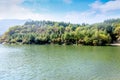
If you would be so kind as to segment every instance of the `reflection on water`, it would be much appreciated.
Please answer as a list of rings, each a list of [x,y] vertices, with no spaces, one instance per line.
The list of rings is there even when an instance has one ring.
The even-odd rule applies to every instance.
[[[69,46],[49,45],[24,45],[20,46],[0,45],[0,80],[120,80],[120,47],[109,47],[111,46],[104,47],[100,47],[80,46]]]

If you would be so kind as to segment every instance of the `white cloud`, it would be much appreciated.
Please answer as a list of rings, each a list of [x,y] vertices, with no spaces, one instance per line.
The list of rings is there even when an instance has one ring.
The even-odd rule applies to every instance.
[[[99,10],[104,13],[105,12],[117,10],[120,10],[120,0],[112,0],[110,1],[109,1],[105,3],[99,2],[101,1],[96,1],[92,4],[90,6],[94,9]]]
[[[86,22],[84,23],[89,22],[90,24],[91,20],[91,18],[90,20],[91,16],[95,13],[93,12],[85,11],[87,12],[81,12],[83,13],[79,12],[71,12],[67,13],[65,17],[65,21],[75,23],[83,23]]]
[[[90,9],[87,11],[81,12],[77,12],[75,11],[67,13],[65,17],[65,20],[69,22],[76,23],[90,23],[91,24],[92,23],[101,22],[107,19],[116,18],[120,18],[120,14],[118,14],[118,10],[120,10],[120,0],[115,0],[109,1],[105,3],[103,3],[98,0],[96,0],[94,3],[90,4]]]
[[[96,1],[90,5],[90,9],[86,11],[82,12],[72,11],[74,12],[69,12],[65,14],[53,14],[47,13],[45,14],[32,12],[32,10],[21,6],[21,3],[25,0],[8,0],[10,1],[5,0],[1,0],[0,3],[0,19],[27,19],[40,20],[44,20],[61,21],[75,23],[90,23],[101,22],[106,19],[114,18],[118,18],[119,17],[120,19],[120,14],[114,15],[112,14],[111,16],[110,12],[115,13],[117,12],[114,10],[119,10],[120,8],[120,2],[119,0],[109,1],[105,3],[99,2],[101,1]],[[71,0],[65,0],[63,1],[70,4],[73,1]]]
[[[31,12],[33,11],[27,8],[25,8],[19,5],[25,0],[8,0],[10,1],[5,0],[1,0],[0,3],[0,12],[1,10],[0,15],[0,19],[27,19],[42,20],[56,20],[55,16],[49,14],[45,14],[37,13]]]
[[[65,21],[75,23],[90,23],[101,22],[106,18],[105,15],[95,15],[95,12],[93,11],[87,11],[82,13],[80,12],[76,12],[68,13],[65,17]]]
[[[97,13],[97,15],[95,11],[87,11],[85,12],[80,13],[82,12],[75,12],[67,13],[65,17],[64,16],[64,21],[68,22],[77,23],[89,23],[90,24],[99,22],[103,22],[105,20],[113,18],[120,18],[120,15],[113,15],[109,16],[108,14],[104,14],[100,13],[101,14]]]

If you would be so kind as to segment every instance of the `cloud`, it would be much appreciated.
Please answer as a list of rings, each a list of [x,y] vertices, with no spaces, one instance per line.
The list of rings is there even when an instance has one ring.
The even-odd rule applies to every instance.
[[[63,0],[65,3],[70,4],[72,3],[72,0]]]
[[[120,10],[120,0],[112,0],[105,3],[103,3],[97,0],[98,1],[96,1],[90,5],[92,8],[93,9],[98,10],[104,13],[110,11]]]
[[[46,13],[39,13],[41,12],[37,13],[33,12],[34,11],[29,8],[26,8],[20,5],[25,1],[23,0],[8,0],[10,1],[5,0],[1,0],[0,3],[0,19],[25,19],[42,20],[46,20],[57,21],[61,21],[75,23],[90,23],[101,22],[106,19],[115,18],[120,18],[120,14],[117,14],[119,13],[115,11],[118,11],[120,8],[120,2],[119,0],[109,1],[105,3],[103,3],[99,1],[98,0],[94,2],[91,5],[90,3],[90,8],[86,11],[82,12],[78,11],[72,11],[62,14],[55,14],[47,13],[47,12],[46,9],[43,8],[44,12],[46,12]],[[72,3],[72,0],[64,0],[65,3],[70,4]],[[45,0],[48,1],[50,0]],[[32,1],[34,0],[30,0]]]
[[[77,23],[86,23],[93,24],[91,23],[101,22],[106,19],[107,19],[106,15],[100,14],[95,14],[95,12],[93,11],[88,11],[84,12],[80,13],[82,12],[73,12],[66,14],[65,19],[64,20],[68,22]]]
[[[75,11],[71,12],[68,12],[65,17],[65,21],[75,23],[87,23],[92,24],[93,23],[102,22],[107,19],[116,18],[120,18],[120,13],[119,15],[118,10],[120,10],[120,4],[119,6],[120,2],[119,0],[109,1],[105,3],[99,2],[101,1],[96,0],[95,2],[89,5],[90,7],[90,9],[86,11],[82,12]]]
[[[70,12],[66,14],[66,15],[63,19],[64,21],[74,23],[87,23],[91,24],[95,23],[102,22],[105,20],[115,18],[120,18],[120,15],[110,15],[109,17],[109,14],[96,13],[95,11],[87,11],[83,12]]]
[[[23,1],[24,0],[8,0],[10,1],[5,0],[1,0],[0,3],[0,9],[1,13],[0,14],[0,18],[7,18],[14,17],[18,15],[21,15],[21,13],[29,12],[30,11],[24,8],[19,6]]]
[[[25,1],[23,0],[8,0],[10,1],[5,0],[1,0],[0,3],[0,12],[1,10],[0,15],[0,19],[26,19],[41,20],[56,20],[55,17],[55,15],[54,17],[51,13],[51,15],[46,13],[46,14],[32,12],[32,10],[28,8],[22,7],[21,4]]]
[[[89,22],[90,24],[91,20],[91,18],[90,20],[91,16],[95,13],[93,12],[85,11],[87,12],[81,12],[83,13],[79,12],[71,12],[67,13],[64,20],[68,22],[77,23],[84,23]]]

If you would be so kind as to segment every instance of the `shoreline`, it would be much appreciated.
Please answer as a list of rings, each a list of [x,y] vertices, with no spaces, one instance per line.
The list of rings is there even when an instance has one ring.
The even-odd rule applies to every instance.
[[[95,45],[98,46],[120,46],[120,43],[110,43],[112,44],[102,45]],[[13,44],[4,42],[2,43],[0,43],[0,44],[5,45],[3,44],[7,44],[14,45],[12,44],[19,45],[29,45],[27,44],[17,43],[11,43]],[[70,45],[74,45],[87,46],[96,46],[94,45],[88,45],[76,44],[69,44]],[[57,45],[55,44],[29,44],[30,45]],[[58,45],[68,45],[68,44],[56,44]]]
[[[109,44],[112,46],[120,46],[120,43],[112,43],[114,44]]]

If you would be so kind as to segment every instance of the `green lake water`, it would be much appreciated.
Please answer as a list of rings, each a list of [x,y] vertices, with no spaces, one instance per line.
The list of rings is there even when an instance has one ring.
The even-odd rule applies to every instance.
[[[49,45],[16,45],[18,46],[12,45],[0,45],[0,80],[120,80],[120,47],[106,46],[99,47],[87,46],[69,46]]]

